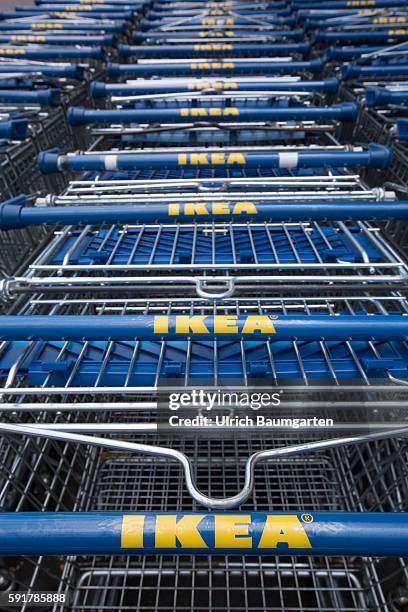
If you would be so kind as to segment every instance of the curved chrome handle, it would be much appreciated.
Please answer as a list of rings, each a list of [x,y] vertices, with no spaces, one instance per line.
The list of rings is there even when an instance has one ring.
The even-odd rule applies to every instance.
[[[232,296],[235,291],[235,281],[236,279],[232,277],[225,278],[224,284],[226,285],[226,290],[221,292],[212,292],[204,289],[204,285],[208,286],[208,281],[204,278],[195,278],[196,288],[197,294],[201,297],[207,299],[225,299]],[[220,283],[216,284],[219,288]]]
[[[187,488],[192,498],[198,503],[211,509],[228,509],[236,507],[245,502],[252,493],[254,485],[254,469],[257,463],[268,460],[313,452],[355,444],[367,443],[374,441],[408,436],[408,427],[371,433],[365,435],[345,437],[312,442],[292,446],[259,451],[249,456],[245,468],[245,480],[244,485],[240,492],[233,496],[221,499],[209,497],[204,494],[197,488],[190,459],[183,453],[177,450],[163,447],[70,433],[48,430],[16,424],[0,423],[0,433],[18,434],[84,444],[115,450],[131,452],[140,452],[151,456],[164,457],[176,460],[183,467]]]

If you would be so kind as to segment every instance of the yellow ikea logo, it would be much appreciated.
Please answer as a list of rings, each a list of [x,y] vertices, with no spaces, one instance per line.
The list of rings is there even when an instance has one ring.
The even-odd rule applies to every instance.
[[[154,514],[154,527],[147,526],[146,515],[124,515],[122,519],[121,532],[121,549],[144,549],[146,545],[146,536],[152,536],[152,541],[147,548],[164,549],[265,549],[277,549],[280,544],[285,544],[288,549],[311,549],[312,545],[300,518],[294,514],[284,514],[280,515],[266,514],[264,520],[261,524],[261,531],[254,534],[254,523],[250,514],[214,514]],[[147,515],[149,519],[153,516]]]
[[[234,25],[234,19],[230,18],[222,19],[207,18],[205,18],[201,20],[201,25],[213,26],[220,25]]]
[[[347,6],[351,7],[366,6],[372,6],[376,4],[376,0],[350,0],[347,2]]]
[[[227,107],[223,108],[215,107],[204,108],[200,107],[194,108],[180,108],[180,117],[217,117],[236,116],[240,115],[239,109],[235,107]]]
[[[235,65],[233,62],[231,62],[225,61],[227,62],[204,62],[192,63],[190,67],[191,67],[192,70],[199,70],[222,69],[233,69]]]
[[[220,90],[227,89],[225,90],[232,89],[237,89],[239,85],[235,82],[231,81],[224,81],[226,82],[218,81],[204,81],[200,82],[192,82],[188,83],[187,88],[191,91],[196,90],[211,89]]]
[[[239,320],[237,315],[215,315],[211,317],[204,315],[175,315],[171,317],[167,315],[156,315],[154,318],[154,334],[168,334],[170,330],[170,324],[171,322],[175,334],[236,334],[240,333],[245,334],[254,334],[258,332],[262,334],[272,334],[276,333],[274,321],[277,317],[271,317],[267,315],[249,315]]]
[[[15,35],[11,36],[11,42],[43,42],[47,41],[45,36],[25,35]]]
[[[401,24],[406,23],[406,19],[403,17],[378,17],[380,18],[375,18],[371,21],[375,24]]]
[[[204,152],[199,153],[182,153],[178,154],[178,165],[229,165],[238,164],[242,165],[246,164],[246,159],[244,154],[239,152],[214,152],[210,153]]]
[[[32,24],[31,25],[31,29],[34,30],[54,29],[63,29],[63,24],[56,24],[38,23],[34,23]]]
[[[1,48],[0,50],[0,54],[7,55],[23,55],[27,52],[23,49],[17,49]]]
[[[209,37],[213,38],[230,37],[234,37],[235,35],[234,31],[232,30],[224,30],[226,31],[218,30],[211,30],[207,31],[201,31],[198,33],[199,37],[204,38],[209,38]]]
[[[393,36],[406,35],[408,34],[408,30],[402,29],[391,29],[387,31],[388,35]]]
[[[194,50],[197,51],[222,51],[233,50],[233,44],[231,43],[208,43],[206,44],[195,44],[194,46]]]
[[[243,214],[250,215],[256,215],[258,211],[255,204],[253,202],[245,201],[238,201],[234,203],[226,201],[217,201],[212,203],[206,202],[184,203],[172,203],[168,205],[168,216],[178,216],[182,214],[189,216],[218,215],[239,215]]]

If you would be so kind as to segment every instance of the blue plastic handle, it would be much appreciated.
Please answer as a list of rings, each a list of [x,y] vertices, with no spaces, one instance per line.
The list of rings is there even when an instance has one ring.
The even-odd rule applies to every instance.
[[[105,56],[105,52],[102,46],[64,47],[51,47],[45,46],[41,49],[28,47],[0,47],[0,57],[15,57],[20,59],[23,58],[36,60],[51,59],[67,59],[90,58],[103,60]],[[14,71],[16,71],[16,67],[14,67]]]
[[[166,204],[127,204],[86,206],[25,207],[25,195],[0,203],[0,230],[8,230],[43,224],[56,225],[83,225],[157,223],[228,222],[262,221],[279,222],[284,221],[393,219],[408,219],[408,201],[384,201],[380,202],[364,201],[355,202],[343,201],[317,203],[313,201],[299,201],[292,203],[285,201],[252,200],[247,197],[232,200],[227,196],[221,200],[170,203]]]
[[[144,64],[121,64],[107,63],[107,73],[109,76],[130,75],[140,76],[167,75],[212,75],[221,76],[239,74],[288,74],[308,72],[315,73],[321,73],[324,67],[324,61],[316,59],[309,61],[273,62],[258,61],[248,62],[244,62],[237,60],[221,59],[217,61],[207,62],[184,62],[164,64],[156,64],[152,63]]]
[[[231,152],[200,150],[194,153],[132,153],[102,154],[97,153],[60,155],[56,149],[41,152],[37,158],[38,165],[43,174],[67,170],[74,171],[115,171],[122,170],[127,171],[144,168],[149,169],[178,168],[177,169],[215,166],[219,168],[247,167],[270,168],[304,168],[331,166],[337,167],[350,166],[366,166],[384,169],[388,166],[391,160],[391,150],[387,147],[376,144],[370,144],[367,150],[357,151],[326,151],[274,152],[267,153],[261,152]]]
[[[60,77],[71,78],[77,80],[84,80],[85,71],[83,67],[78,65],[66,65],[50,64],[50,65],[30,63],[31,64],[26,64],[18,63],[18,72],[32,74],[38,73],[50,77]],[[16,64],[10,64],[2,63],[0,66],[0,73],[16,73]]]
[[[4,512],[0,514],[0,555],[37,555],[139,555],[143,554],[224,555],[255,555],[259,556],[300,555],[315,556],[324,555],[368,557],[375,556],[403,557],[408,555],[408,513],[380,512],[373,513],[296,511],[276,512],[204,512],[126,512]]]
[[[399,63],[397,64],[382,64],[366,66],[362,66],[354,64],[347,64],[342,67],[341,72],[341,76],[343,80],[363,78],[384,78],[396,76],[408,76],[408,63],[403,64]]]
[[[101,31],[118,33],[122,32],[126,26],[125,21],[121,21],[106,23],[82,23],[77,21],[61,20],[46,20],[48,21],[24,22],[25,21],[10,23],[12,22],[0,23],[0,31],[24,31],[29,33],[33,32],[38,33],[48,33],[64,30],[68,31],[75,30],[88,32],[93,31],[101,32]],[[3,14],[5,13],[0,13],[0,19]]]
[[[88,10],[82,5],[78,5],[73,11],[71,8],[63,7],[57,7],[51,4],[47,4],[40,7],[30,6],[16,6],[15,10],[21,13],[21,17],[25,17],[43,15],[46,13],[51,15],[55,14],[59,17],[62,13],[68,16],[74,16],[79,13],[81,17],[89,17],[101,19],[123,19],[129,21],[133,19],[134,14],[133,10],[128,11],[113,7],[110,8],[96,5],[92,5],[92,10]],[[16,14],[14,13],[14,18],[16,18]]]
[[[0,89],[0,101],[7,103],[33,103],[48,106],[54,106],[60,104],[61,98],[60,90],[46,88],[44,89],[34,90],[12,89]],[[0,81],[0,87],[4,82]]]
[[[375,53],[383,48],[383,46],[363,45],[361,46],[341,47],[333,46],[329,47],[326,52],[326,56],[325,56],[328,61],[335,59],[353,59],[361,56],[365,54]]]
[[[60,35],[56,36],[36,33],[37,34],[20,34],[0,35],[0,43],[18,43],[19,45],[23,43],[32,44],[59,45],[59,46],[72,45],[86,45],[87,47],[95,45],[111,45],[114,43],[115,39],[112,34],[102,35],[89,35],[85,36],[71,35]]]
[[[256,17],[260,16],[264,17],[267,16],[267,23],[270,25],[275,25],[280,26],[284,25],[289,26],[294,26],[297,22],[296,16],[282,17],[277,17],[271,16],[271,12],[269,9],[261,10],[254,8],[245,9],[236,4],[235,7],[230,4],[226,10],[227,13],[232,12],[239,16],[243,16],[248,15]],[[203,8],[185,8],[187,9],[182,9],[170,11],[170,9],[165,11],[153,10],[147,11],[146,18],[151,21],[158,20],[165,18],[177,19],[198,16],[202,14]],[[187,25],[191,25],[189,21]]]
[[[333,9],[342,8],[346,9],[355,6],[356,10],[373,9],[392,7],[398,7],[405,8],[405,3],[401,0],[362,0],[356,5],[349,3],[355,0],[331,0],[328,8]],[[299,9],[322,9],[322,3],[311,0],[292,0],[292,7]]]
[[[90,84],[91,95],[95,98],[118,95],[138,95],[168,93],[208,90],[221,91],[263,91],[267,92],[280,91],[304,91],[330,93],[337,93],[340,82],[334,77],[329,77],[323,80],[277,81],[272,78],[262,78],[250,81],[243,78],[233,81],[213,78],[207,79],[192,79],[188,80],[176,79],[139,80],[133,83],[109,83],[94,81]]]
[[[13,140],[22,140],[26,138],[28,133],[28,121],[25,119],[14,119],[12,120],[4,121],[0,121],[0,138],[8,139]]]
[[[89,109],[74,107],[68,109],[67,117],[69,125],[81,125],[93,123],[111,122],[130,123],[154,123],[158,122],[169,123],[204,122],[212,123],[235,123],[251,121],[279,121],[332,119],[347,122],[356,120],[359,108],[357,103],[344,102],[339,104],[330,106],[304,106],[283,108],[279,107],[273,108],[239,108],[232,106],[193,106],[186,103],[185,108],[175,109],[149,109],[145,110],[133,109]]]
[[[374,30],[333,31],[323,31],[317,30],[315,33],[315,42],[342,42],[346,41],[351,42],[370,42],[381,41],[386,42],[408,40],[408,28],[404,29],[399,26],[397,28],[393,27],[386,30],[382,29]]]
[[[217,41],[209,43],[183,44],[177,45],[118,45],[118,52],[120,57],[151,58],[155,58],[192,57],[196,56],[203,57],[233,54],[238,56],[244,54],[254,56],[261,55],[266,56],[271,55],[308,54],[312,45],[308,43],[277,44],[261,43],[243,43],[225,42],[217,43]]]
[[[384,106],[391,104],[405,104],[408,100],[408,89],[405,90],[391,91],[385,88],[375,87],[365,88],[365,96],[367,107]]]
[[[363,341],[375,340],[379,341],[406,340],[408,336],[408,316],[400,315],[286,315],[248,315],[241,314],[232,316],[227,323],[224,316],[186,315],[50,315],[0,315],[0,340],[36,340],[53,341],[60,340],[79,341],[86,340],[95,341],[113,339],[120,341],[139,339],[154,340],[185,340],[189,338],[196,340],[210,340],[214,338],[221,340],[259,339],[313,341],[324,339],[330,341],[344,341],[348,340]]]

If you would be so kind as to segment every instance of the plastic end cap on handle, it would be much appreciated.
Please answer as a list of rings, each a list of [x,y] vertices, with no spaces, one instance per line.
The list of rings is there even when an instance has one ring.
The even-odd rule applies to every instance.
[[[103,44],[113,46],[115,43],[116,45],[116,38],[114,34],[105,34],[103,37]]]
[[[367,107],[374,107],[382,103],[387,101],[385,96],[383,94],[383,90],[377,87],[368,87],[365,91],[365,98]]]
[[[90,85],[90,93],[93,98],[98,98],[105,97],[106,95],[106,86],[104,82],[94,81],[92,81]]]
[[[18,196],[11,199],[7,200],[0,204],[0,229],[5,230],[16,229],[24,227],[20,216],[21,210],[26,204],[26,195],[22,194]]]
[[[322,72],[325,66],[325,61],[322,59],[314,59],[309,62],[309,70],[314,73],[318,73]]]
[[[86,123],[85,118],[85,109],[81,107],[69,107],[67,111],[67,120],[69,125],[74,126],[82,125]]]
[[[59,160],[60,154],[58,149],[55,148],[40,152],[37,157],[37,163],[38,167],[43,174],[48,174],[57,172],[60,170],[59,165]]]
[[[28,121],[25,119],[17,119],[9,122],[10,126],[10,138],[17,140],[22,140],[27,137],[28,129]]]
[[[341,74],[342,80],[346,80],[354,78],[360,76],[360,67],[354,64],[345,64],[341,69]]]
[[[324,92],[327,93],[332,93],[334,94],[338,92],[339,86],[339,80],[335,77],[329,77],[325,79],[324,80]]]
[[[120,68],[120,64],[114,63],[108,63],[106,68],[108,76],[116,76],[120,74],[121,72]]]
[[[383,145],[377,144],[370,144],[368,149],[370,156],[369,166],[380,169],[386,169],[389,165],[391,161],[392,157],[392,153],[390,148]]]
[[[61,102],[61,92],[56,89],[46,89],[42,90],[38,90],[37,95],[39,102],[44,105],[53,106],[58,106]]]
[[[119,56],[122,57],[128,57],[132,55],[132,47],[129,45],[123,44],[119,44],[117,47]]]
[[[354,102],[345,102],[340,104],[342,113],[342,117],[341,117],[343,121],[354,121],[358,118],[359,107],[358,103]]]
[[[408,119],[398,119],[396,122],[396,134],[398,139],[402,141],[407,141],[408,139]]]

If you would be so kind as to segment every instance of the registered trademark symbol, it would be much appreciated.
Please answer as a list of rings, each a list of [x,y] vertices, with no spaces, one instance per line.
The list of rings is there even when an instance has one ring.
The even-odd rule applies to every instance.
[[[312,523],[313,521],[314,520],[312,515],[310,514],[302,514],[301,516],[301,520],[306,523]]]

